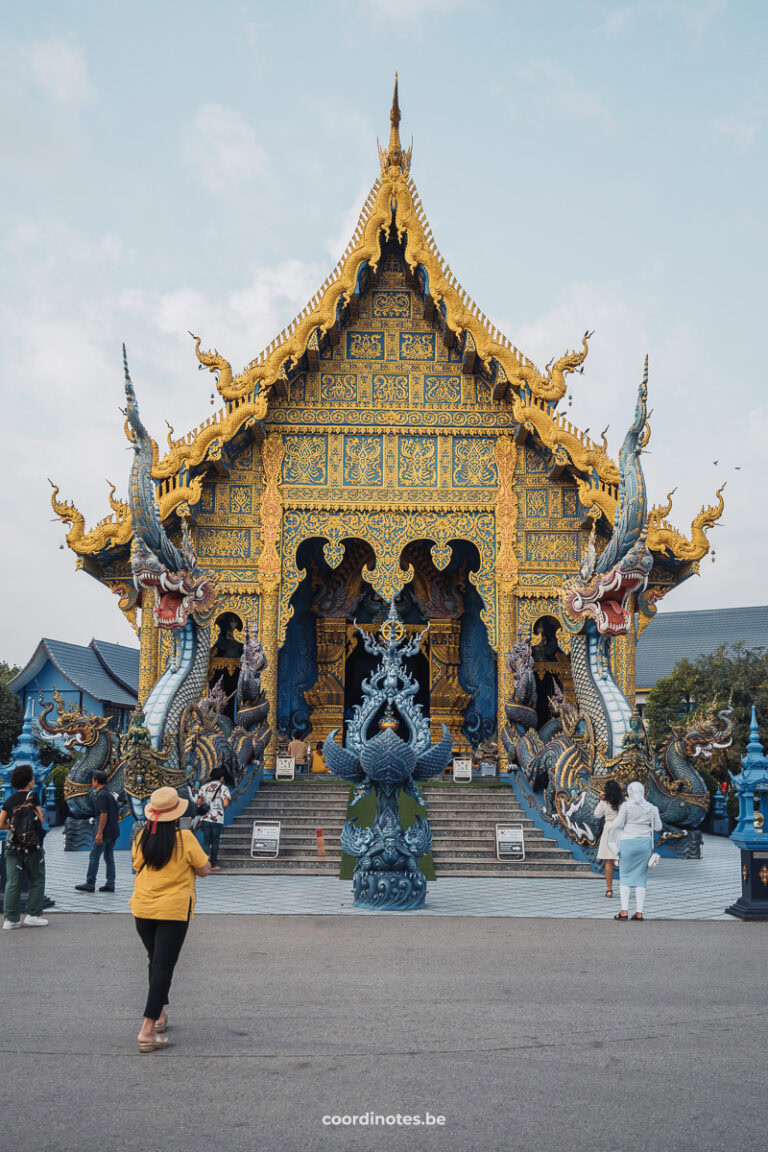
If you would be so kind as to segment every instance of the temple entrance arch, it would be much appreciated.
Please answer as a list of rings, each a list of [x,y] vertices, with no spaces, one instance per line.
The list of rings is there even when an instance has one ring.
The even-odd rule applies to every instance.
[[[363,628],[375,630],[384,618],[389,595],[395,594],[400,614],[409,629],[429,627],[413,672],[420,685],[422,708],[431,721],[433,739],[439,739],[445,722],[459,752],[466,752],[494,732],[496,720],[496,659],[489,642],[487,619],[492,614],[480,592],[488,587],[487,559],[475,543],[441,532],[415,536],[396,552],[385,550],[380,540],[350,535],[326,516],[323,530],[286,548],[284,535],[283,562],[286,579],[281,590],[281,616],[285,621],[285,642],[280,649],[278,681],[278,724],[281,731],[322,740],[334,729],[341,729],[361,695],[362,680],[371,670],[353,624],[355,618]],[[298,528],[301,518],[291,523],[286,513],[288,534]]]
[[[551,716],[550,699],[555,699],[558,690],[568,703],[576,704],[570,661],[562,649],[560,642],[564,630],[560,620],[550,614],[542,614],[532,624],[531,646],[534,662],[534,672],[537,682],[537,711],[540,728]]]

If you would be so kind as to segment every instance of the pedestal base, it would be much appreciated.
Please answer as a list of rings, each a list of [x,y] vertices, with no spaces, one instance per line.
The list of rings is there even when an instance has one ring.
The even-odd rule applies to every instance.
[[[373,910],[416,910],[424,907],[426,895],[427,882],[423,872],[367,871],[356,869],[353,878],[354,905]]]
[[[742,897],[733,904],[725,909],[726,913],[743,920],[768,920],[768,903],[759,904],[753,903],[747,900]]]
[[[757,852],[742,848],[741,855],[742,893],[740,898],[732,905],[725,909],[726,913],[744,920],[768,920],[768,852],[761,851]]]

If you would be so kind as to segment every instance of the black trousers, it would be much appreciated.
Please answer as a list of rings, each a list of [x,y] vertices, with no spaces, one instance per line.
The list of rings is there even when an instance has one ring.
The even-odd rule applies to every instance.
[[[173,974],[189,925],[189,921],[159,920],[135,917],[136,928],[148,954],[149,989],[144,1013],[145,1017],[154,1020],[159,1019],[168,1000]]]

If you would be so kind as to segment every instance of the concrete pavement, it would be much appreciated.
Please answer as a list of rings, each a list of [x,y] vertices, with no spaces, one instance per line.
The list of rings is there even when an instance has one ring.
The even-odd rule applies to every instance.
[[[482,917],[200,916],[193,923],[177,971],[171,1006],[171,1050],[141,1057],[134,1044],[145,990],[145,962],[130,916],[53,916],[50,928],[0,934],[0,998],[4,1030],[0,1110],[4,1147],[22,1152],[135,1152],[312,1152],[329,1149],[561,1150],[572,1152],[756,1152],[765,1148],[764,1041],[767,1009],[763,997],[768,925],[735,922],[547,920]],[[445,1126],[329,1127],[323,1116],[366,1114],[445,1116]]]

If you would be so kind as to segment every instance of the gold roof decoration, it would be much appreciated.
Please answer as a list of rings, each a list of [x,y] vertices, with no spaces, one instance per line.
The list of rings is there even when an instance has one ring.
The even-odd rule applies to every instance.
[[[647,540],[648,547],[653,552],[666,554],[679,560],[694,562],[699,560],[709,551],[709,542],[706,535],[706,530],[712,528],[719,520],[724,510],[723,492],[725,483],[716,491],[717,502],[710,506],[702,506],[701,510],[694,518],[691,525],[691,539],[689,540],[664,519],[671,512],[673,491],[667,494],[667,504],[651,509],[649,516],[649,526]]]
[[[65,539],[68,546],[77,556],[91,556],[109,549],[129,545],[133,535],[133,523],[128,503],[114,498],[115,486],[110,484],[109,500],[113,510],[111,514],[101,519],[93,528],[86,530],[85,519],[82,513],[73,502],[58,500],[59,487],[49,480],[53,490],[51,500],[53,510],[62,522],[72,526]],[[161,519],[165,520],[174,511],[181,515],[188,511],[190,506],[198,502],[202,493],[203,476],[194,477],[187,483],[181,483],[178,475],[173,475],[156,487]]]
[[[189,478],[189,470],[219,459],[226,444],[238,433],[264,420],[273,388],[284,394],[288,374],[306,357],[311,367],[316,365],[321,339],[340,323],[343,308],[351,302],[364,267],[377,271],[384,244],[394,232],[404,247],[404,259],[411,272],[423,275],[425,316],[434,316],[449,340],[460,340],[467,370],[480,364],[492,382],[494,400],[509,407],[517,423],[551,452],[557,466],[573,470],[582,504],[594,519],[602,515],[612,526],[618,501],[619,468],[608,454],[606,437],[596,444],[555,409],[558,401],[567,393],[567,376],[582,369],[589,350],[590,331],[583,335],[580,346],[551,361],[542,372],[493,325],[463,288],[439,252],[410,171],[413,147],[402,149],[399,131],[401,116],[396,75],[387,149],[378,148],[381,170],[366,199],[353,235],[339,262],[303,310],[268,346],[237,375],[219,351],[202,351],[200,336],[193,336],[197,360],[214,374],[224,406],[192,431],[176,440],[169,431],[167,452],[154,458],[152,473],[158,484],[158,497],[163,518],[175,510],[184,510],[200,499],[202,477]],[[723,507],[718,493],[719,508],[704,509],[694,521],[690,540],[659,518],[651,522],[648,541],[650,547],[683,562],[700,559],[709,548],[705,532],[716,521]],[[73,525],[66,542],[78,553],[94,552],[130,540],[131,524],[115,513],[86,534],[82,516],[72,504],[53,505],[59,516]]]
[[[401,119],[398,97],[398,75],[396,71],[392,108],[390,112],[390,121],[391,125],[389,145],[387,150],[378,148],[382,175],[386,174],[390,168],[398,168],[407,176],[409,172],[412,156],[412,144],[406,151],[401,148],[399,132],[399,126]]]
[[[69,547],[78,555],[90,555],[100,552],[109,547],[118,547],[129,542],[133,533],[133,526],[128,503],[114,499],[115,486],[110,484],[110,493],[109,498],[113,511],[111,515],[104,518],[93,528],[86,532],[84,516],[73,502],[58,501],[59,487],[49,480],[53,490],[51,500],[53,510],[63,523],[72,525],[65,539]]]

